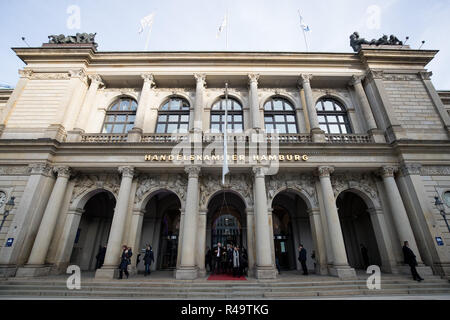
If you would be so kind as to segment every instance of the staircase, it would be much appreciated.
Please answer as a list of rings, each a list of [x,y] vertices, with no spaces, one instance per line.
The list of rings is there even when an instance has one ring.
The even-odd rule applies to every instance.
[[[405,276],[382,275],[381,290],[369,290],[366,285],[366,277],[359,276],[357,280],[341,280],[331,277],[292,277],[280,278],[275,281],[260,281],[253,279],[246,281],[207,281],[203,279],[192,281],[177,281],[170,277],[151,279],[142,277],[126,280],[117,280],[101,281],[91,278],[82,280],[81,290],[69,290],[66,286],[66,277],[52,277],[35,279],[15,278],[0,280],[0,300],[11,299],[151,299],[189,299],[193,300],[210,299],[258,300],[263,299],[283,299],[358,298],[380,296],[412,296],[431,296],[436,295],[450,298],[450,282],[435,276],[428,276],[426,280],[419,283]]]

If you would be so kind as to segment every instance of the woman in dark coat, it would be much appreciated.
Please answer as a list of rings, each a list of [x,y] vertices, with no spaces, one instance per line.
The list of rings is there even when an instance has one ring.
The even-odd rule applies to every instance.
[[[154,254],[150,245],[147,245],[147,246],[144,257],[145,273],[144,275],[146,276],[150,274],[151,273],[150,268],[152,262],[154,262]]]
[[[131,259],[132,253],[131,248],[129,248],[125,245],[124,244],[120,264],[119,266],[120,272],[119,280],[123,278],[123,274],[124,272],[128,280],[129,274],[127,269],[129,264],[131,264]]]

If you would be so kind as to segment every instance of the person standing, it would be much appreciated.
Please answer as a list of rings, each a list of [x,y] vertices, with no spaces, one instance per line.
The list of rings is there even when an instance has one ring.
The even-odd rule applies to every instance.
[[[364,265],[364,269],[366,269],[368,268],[370,264],[369,263],[368,249],[362,244],[360,244],[361,255],[362,255]]]
[[[242,268],[241,259],[241,254],[239,250],[239,247],[235,246],[233,252],[232,250],[232,255],[233,273],[233,277],[237,277],[235,276],[241,277],[241,266]]]
[[[229,244],[228,246],[227,244],[227,260],[226,265],[227,269],[227,273],[230,274],[232,273],[234,268],[233,263],[233,255],[234,251],[233,246]]]
[[[147,245],[147,246],[144,257],[145,272],[144,275],[146,276],[151,274],[151,270],[150,269],[152,262],[154,262],[154,254],[150,245]]]
[[[303,272],[303,275],[308,275],[308,270],[306,264],[307,256],[307,252],[305,248],[304,248],[302,244],[300,244],[299,247],[299,255],[298,259],[301,264]]]
[[[121,260],[119,265],[120,273],[119,279],[121,279],[123,278],[123,274],[124,272],[128,280],[129,275],[128,270],[128,265],[131,264],[131,257],[132,255],[131,248],[129,248],[125,245],[123,245],[123,249],[121,257]]]
[[[214,272],[215,274],[219,274],[221,270],[220,271],[221,261],[221,257],[222,251],[221,244],[222,243],[218,242],[217,246],[214,252],[215,254],[214,258],[215,260],[215,265]]]
[[[410,266],[413,279],[419,282],[424,280],[418,273],[416,269],[417,263],[416,257],[412,250],[409,248],[409,244],[408,241],[404,241],[404,245],[402,249],[403,250],[404,258],[404,262]]]

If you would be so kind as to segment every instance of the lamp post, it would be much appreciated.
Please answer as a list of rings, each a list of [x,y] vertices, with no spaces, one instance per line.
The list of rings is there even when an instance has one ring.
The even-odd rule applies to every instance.
[[[435,200],[435,205],[440,212],[440,213],[444,219],[445,222],[450,233],[450,227],[446,218],[446,214],[444,205],[441,200],[440,202],[439,196],[438,198],[436,195]]]
[[[5,208],[2,221],[0,225],[0,232],[6,219],[9,216],[10,212],[13,208],[15,204],[14,202],[15,198],[16,197],[11,197],[9,201],[5,204]]]

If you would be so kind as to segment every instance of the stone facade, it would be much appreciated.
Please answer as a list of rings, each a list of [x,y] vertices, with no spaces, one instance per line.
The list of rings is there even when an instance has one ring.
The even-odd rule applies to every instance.
[[[95,271],[98,246],[107,245],[104,263],[96,272],[96,278],[115,278],[122,243],[128,245],[136,253],[148,244],[153,244],[156,259],[153,269],[172,269],[176,279],[193,279],[206,275],[205,250],[220,239],[231,239],[247,249],[250,275],[262,279],[276,279],[276,260],[285,268],[299,269],[296,248],[302,242],[316,258],[308,260],[308,268],[318,274],[329,274],[344,278],[355,278],[355,270],[365,267],[359,251],[359,243],[365,243],[371,253],[371,261],[389,273],[409,272],[403,261],[401,246],[406,239],[416,254],[420,273],[448,276],[450,272],[450,233],[434,204],[434,197],[450,192],[449,146],[450,122],[445,93],[437,93],[425,68],[437,51],[386,48],[379,50],[367,48],[356,54],[323,53],[312,56],[300,53],[111,53],[94,51],[90,48],[56,48],[23,48],[14,50],[27,64],[15,89],[1,92],[0,156],[0,191],[15,199],[15,207],[5,221],[0,232],[0,274],[4,276],[34,276],[63,273],[69,264],[77,263],[85,270]],[[243,154],[244,162],[230,158],[230,172],[222,185],[222,161],[204,162],[206,151],[214,143],[220,148],[223,136],[210,131],[214,105],[223,95],[226,80],[230,88],[227,95],[241,106],[242,133],[232,133],[229,142],[229,155]],[[169,134],[157,131],[158,115],[168,111],[160,109],[172,96],[184,100],[189,106],[184,115],[189,118],[188,133]],[[291,106],[290,121],[295,122],[296,133],[265,134],[269,113],[264,106],[275,97]],[[137,105],[127,132],[102,132],[110,109],[121,98],[132,99]],[[347,117],[346,132],[330,132],[316,106],[321,99],[331,99],[342,107],[342,114],[333,117]],[[279,156],[275,172],[259,161],[251,163],[254,137],[261,137]],[[167,159],[173,150],[188,145],[198,148],[204,159],[180,163]],[[217,226],[222,216],[237,223],[233,234],[221,235]],[[142,272],[142,266],[135,267],[135,253],[131,272]],[[443,238],[444,246],[437,245],[437,237]],[[11,247],[6,245],[6,239],[14,239]]]

